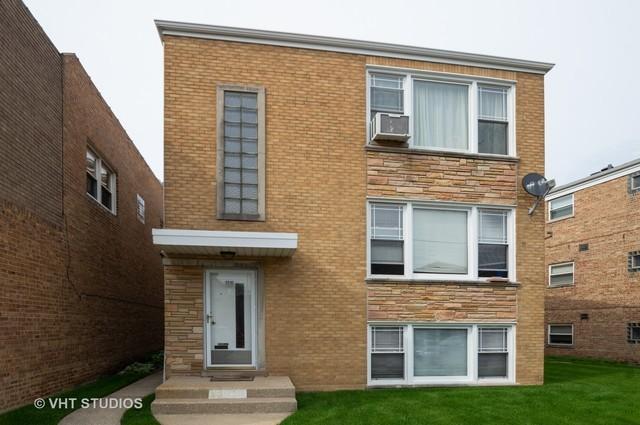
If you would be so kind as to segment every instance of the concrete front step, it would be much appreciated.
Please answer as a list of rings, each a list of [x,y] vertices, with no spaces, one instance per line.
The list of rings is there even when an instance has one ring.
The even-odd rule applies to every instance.
[[[158,388],[156,391],[156,399],[205,399],[224,398],[225,393],[218,390],[195,388],[184,388],[166,389]],[[246,388],[246,398],[295,398],[295,388]],[[236,390],[221,390],[226,392],[231,391],[238,391]]]
[[[172,377],[156,389],[156,399],[206,399],[232,397],[261,398],[295,398],[295,388],[289,378],[285,376],[271,376],[267,377],[256,377],[251,381],[212,381],[208,378],[198,377]],[[247,394],[242,394],[243,390]]]
[[[260,398],[232,399],[157,399],[152,403],[151,409],[154,415],[195,414],[242,414],[265,413],[283,413],[294,412],[297,407],[297,402],[295,398],[270,398],[262,397]]]

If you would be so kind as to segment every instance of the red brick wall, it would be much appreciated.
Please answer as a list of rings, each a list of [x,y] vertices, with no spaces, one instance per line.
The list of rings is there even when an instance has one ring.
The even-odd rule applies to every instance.
[[[0,4],[0,45],[2,49],[0,62],[0,199],[12,202],[53,223],[60,224],[62,215],[62,98],[61,77],[62,63],[58,52],[26,7],[18,0],[3,0]]]
[[[137,357],[162,347],[162,268],[159,253],[152,245],[151,228],[161,226],[162,188],[74,55],[60,56],[22,4],[14,0],[0,3],[0,30],[3,46],[19,55],[0,58],[2,85],[0,92],[0,166],[3,183],[7,176],[17,181],[9,185],[0,183],[0,395],[0,412],[115,371]],[[88,141],[117,173],[118,212],[115,216],[85,194],[85,152]],[[136,217],[136,192],[146,200],[146,223],[142,224]],[[64,76],[64,95],[60,87]]]
[[[606,358],[614,360],[640,362],[640,344],[627,343],[627,323],[640,323],[640,272],[629,272],[627,261],[629,252],[640,250],[640,222],[637,217],[640,206],[640,193],[630,194],[628,190],[628,175],[574,192],[574,217],[547,224],[546,257],[547,264],[575,261],[574,286],[546,289],[546,323],[574,324],[574,345],[570,347],[547,346],[547,354]],[[589,250],[579,251],[579,244],[589,244]],[[590,315],[588,320],[580,319],[582,312]],[[547,269],[545,284],[549,281]]]

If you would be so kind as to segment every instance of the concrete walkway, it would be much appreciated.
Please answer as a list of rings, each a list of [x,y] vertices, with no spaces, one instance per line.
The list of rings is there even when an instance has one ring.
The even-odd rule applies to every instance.
[[[58,425],[119,425],[121,417],[127,409],[125,408],[101,408],[89,408],[76,410],[64,418]],[[117,391],[106,397],[104,399],[140,398],[144,397],[154,392],[157,386],[162,383],[162,371],[158,371]]]

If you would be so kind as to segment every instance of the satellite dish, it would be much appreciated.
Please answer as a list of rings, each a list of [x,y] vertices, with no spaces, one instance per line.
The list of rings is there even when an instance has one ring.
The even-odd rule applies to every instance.
[[[543,197],[547,195],[552,188],[555,187],[555,180],[548,180],[543,176],[539,174],[535,173],[530,173],[523,177],[522,183],[523,187],[527,193],[537,197],[536,201],[533,206],[529,210],[529,215],[533,214],[540,201]]]

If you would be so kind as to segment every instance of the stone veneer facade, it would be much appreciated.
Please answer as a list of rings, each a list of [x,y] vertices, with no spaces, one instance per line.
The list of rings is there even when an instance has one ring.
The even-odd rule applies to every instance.
[[[517,384],[541,384],[543,379],[544,263],[544,214],[526,215],[534,199],[521,189],[521,177],[530,172],[544,173],[544,76],[539,74],[346,53],[170,35],[164,35],[165,75],[165,228],[182,229],[295,232],[300,236],[296,253],[290,258],[250,258],[227,262],[219,258],[193,258],[176,256],[165,260],[165,334],[168,375],[201,375],[203,368],[203,272],[214,265],[259,264],[262,269],[266,366],[268,373],[289,375],[299,390],[324,390],[367,386],[367,321],[442,321],[472,323],[503,321],[517,324]],[[368,64],[505,79],[516,82],[517,158],[499,158],[477,155],[426,154],[417,151],[366,147],[366,71]],[[367,250],[366,197],[448,201],[516,206],[517,283],[403,282],[366,280]],[[249,222],[216,219],[216,86],[220,84],[262,86],[266,92],[266,221]]]

